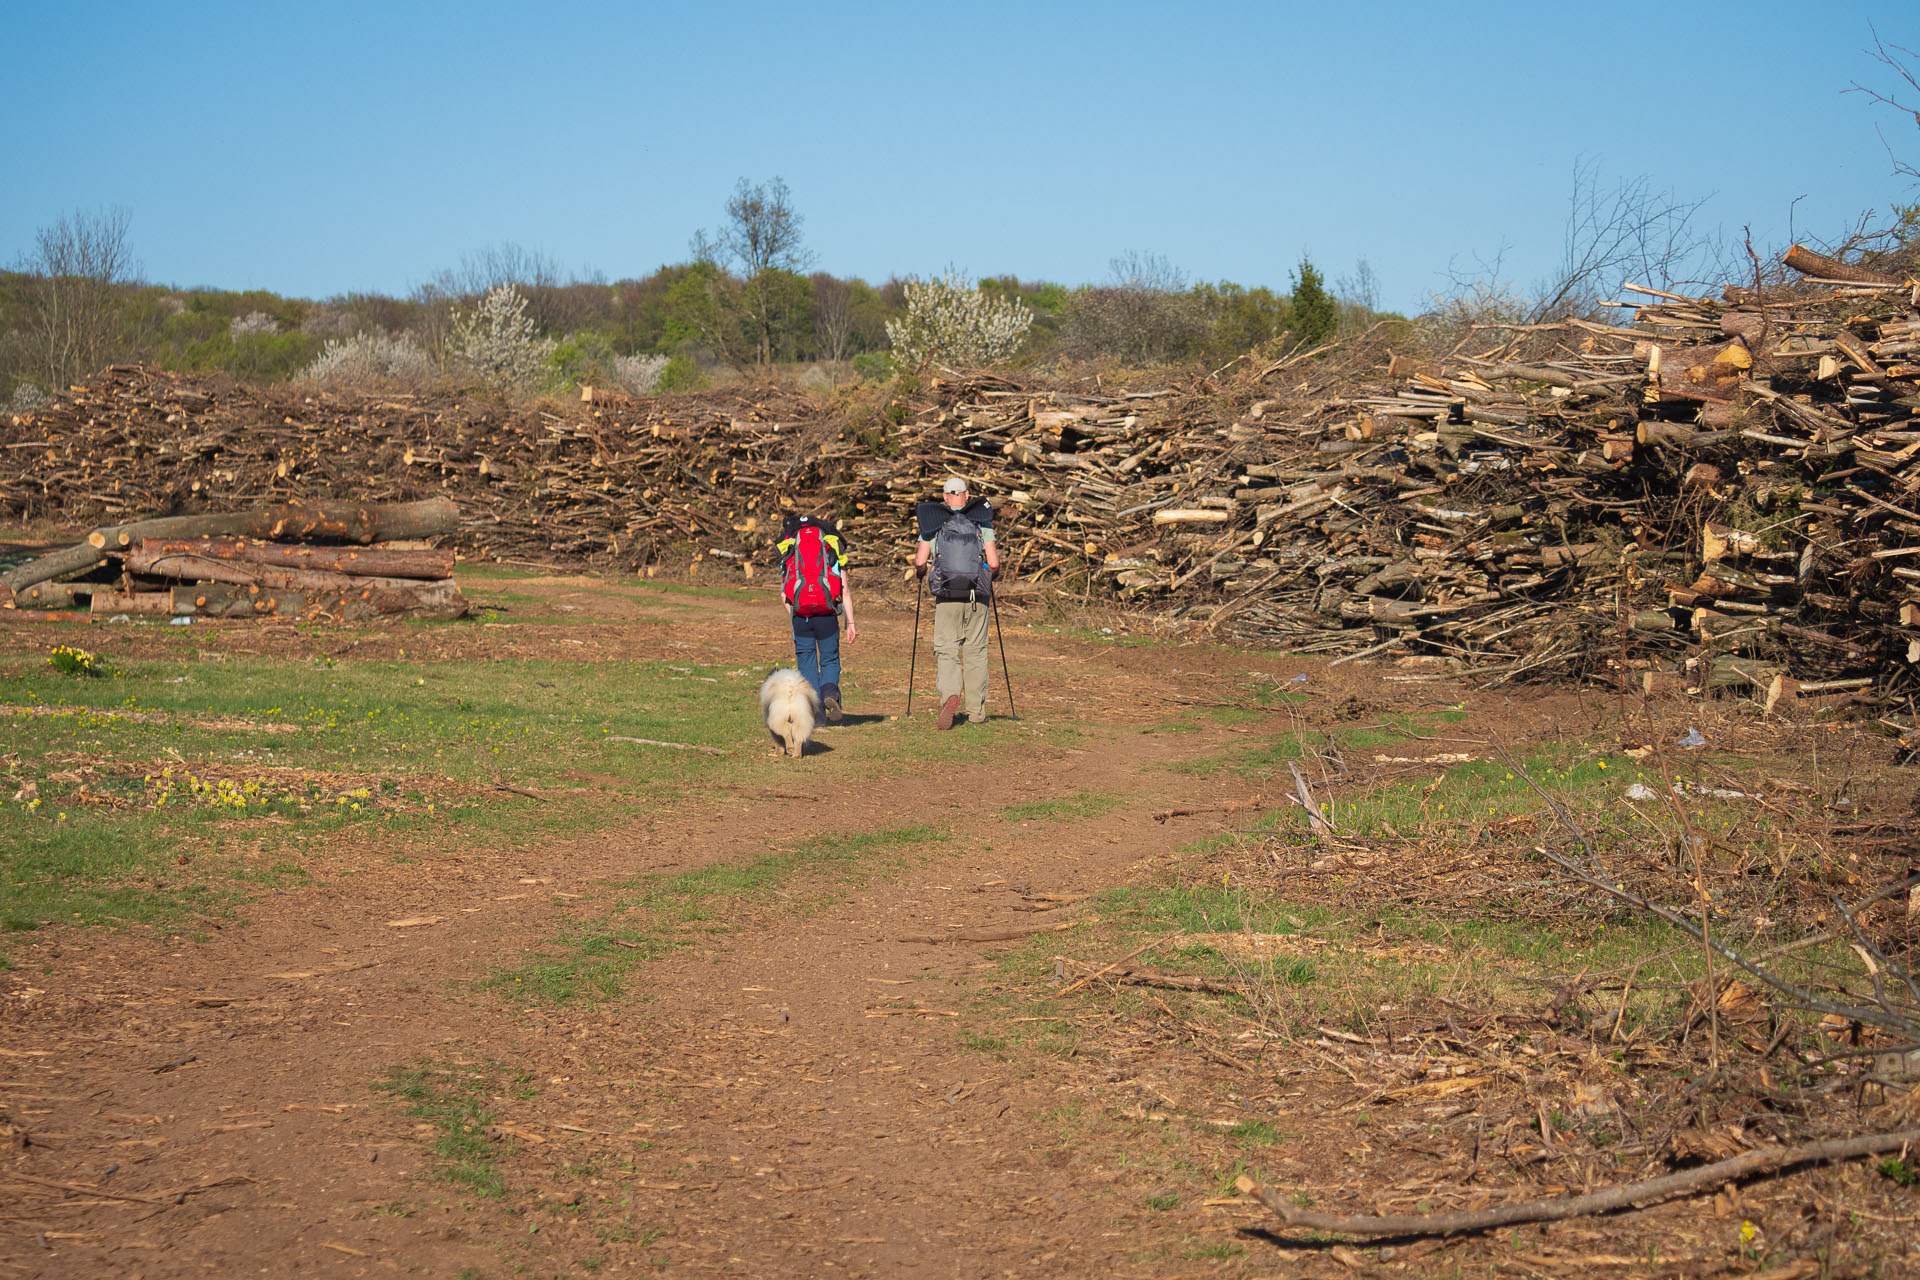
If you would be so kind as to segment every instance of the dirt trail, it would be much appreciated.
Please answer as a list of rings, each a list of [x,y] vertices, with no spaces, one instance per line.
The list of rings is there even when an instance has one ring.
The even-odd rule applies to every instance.
[[[1165,1265],[1131,1265],[1166,1229],[1122,1170],[1081,1167],[1045,1114],[1061,1103],[1059,1082],[965,1047],[954,1015],[991,983],[993,945],[915,941],[961,928],[1028,926],[1074,915],[1073,899],[1118,882],[1180,838],[1148,817],[1156,808],[1245,797],[1246,779],[1194,780],[1164,766],[1231,741],[1230,729],[1144,735],[1136,727],[1182,697],[1206,699],[1224,670],[1273,669],[1285,659],[1049,642],[1009,632],[1023,714],[1037,720],[1069,708],[1084,732],[1067,746],[1038,737],[1006,758],[959,758],[866,787],[819,785],[862,758],[861,724],[823,730],[836,754],[796,765],[794,800],[740,794],[683,803],[635,828],[530,851],[482,850],[425,863],[376,863],[313,888],[266,897],[201,945],[46,931],[18,948],[0,1026],[0,1058],[19,1131],[8,1167],[31,1187],[79,1189],[66,1202],[11,1216],[0,1274],[177,1276],[240,1269],[328,1274],[570,1272],[584,1259],[610,1270],[692,1266],[755,1275],[1165,1274]],[[906,827],[951,833],[913,849],[908,867],[822,905],[762,913],[753,923],[636,967],[626,996],[609,1003],[520,1008],[472,985],[610,897],[608,882],[746,857],[811,837]],[[497,1099],[509,1200],[480,1201],[430,1177],[432,1134],[371,1085],[385,1068],[428,1060],[518,1072]],[[890,654],[906,648],[906,615],[867,610],[873,702],[892,701]],[[717,602],[676,619],[677,644],[724,653],[746,613]],[[1108,812],[1061,821],[1007,817],[1005,807],[1082,791],[1118,798]]]

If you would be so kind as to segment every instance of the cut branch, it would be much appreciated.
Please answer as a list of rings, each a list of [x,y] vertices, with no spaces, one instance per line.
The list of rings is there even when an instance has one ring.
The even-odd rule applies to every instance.
[[[1345,1234],[1427,1236],[1482,1231],[1519,1223],[1563,1220],[1646,1205],[1762,1174],[1810,1163],[1857,1158],[1901,1149],[1920,1140],[1920,1127],[1789,1147],[1768,1147],[1671,1175],[1573,1197],[1517,1203],[1478,1211],[1429,1215],[1343,1215],[1307,1210],[1294,1205],[1284,1193],[1241,1175],[1235,1186],[1244,1194],[1253,1194],[1288,1226]]]

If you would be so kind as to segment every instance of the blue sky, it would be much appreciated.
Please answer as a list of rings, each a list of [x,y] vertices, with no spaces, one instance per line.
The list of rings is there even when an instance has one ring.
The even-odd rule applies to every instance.
[[[499,3],[14,3],[3,26],[13,50],[0,115],[0,262],[11,263],[64,211],[123,205],[148,280],[323,297],[356,290],[404,293],[470,251],[506,241],[545,253],[566,271],[632,277],[685,258],[692,233],[717,226],[736,179],[785,178],[818,268],[871,280],[943,269],[1097,283],[1126,251],[1160,254],[1190,277],[1284,288],[1304,252],[1331,281],[1368,259],[1387,306],[1416,310],[1457,271],[1502,254],[1503,273],[1524,289],[1556,263],[1576,162],[1705,203],[1696,222],[1768,246],[1840,236],[1862,212],[1920,198],[1893,170],[1879,132],[1920,163],[1920,128],[1846,89],[1857,80],[1891,93],[1902,86],[1866,53],[1873,36],[1920,49],[1920,22],[1904,4],[1500,4],[968,3],[963,5]]]

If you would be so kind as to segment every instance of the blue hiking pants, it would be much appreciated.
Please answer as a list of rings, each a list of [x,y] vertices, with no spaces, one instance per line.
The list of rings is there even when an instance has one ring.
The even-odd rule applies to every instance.
[[[795,614],[792,619],[797,668],[818,694],[831,687],[837,692],[841,674],[839,620],[836,614],[806,617]]]

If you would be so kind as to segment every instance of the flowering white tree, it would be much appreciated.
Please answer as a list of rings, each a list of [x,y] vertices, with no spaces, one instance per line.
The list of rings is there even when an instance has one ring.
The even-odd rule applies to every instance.
[[[1012,356],[1025,341],[1033,319],[1031,310],[1018,302],[989,295],[974,287],[970,277],[949,267],[938,280],[910,280],[905,284],[906,314],[901,320],[887,322],[886,329],[896,356],[904,365],[917,365],[936,358],[962,364],[993,364]]]
[[[331,390],[362,390],[375,388],[424,389],[432,384],[437,374],[431,358],[406,337],[391,338],[378,334],[360,333],[348,338],[329,341],[320,356],[296,376],[296,381]]]
[[[527,314],[527,301],[514,284],[506,283],[493,288],[470,310],[462,309],[454,315],[452,351],[490,380],[515,388],[531,388],[545,376],[546,361],[557,345],[552,338],[538,338],[535,324]]]
[[[634,394],[647,394],[652,392],[669,361],[669,356],[653,354],[647,355],[623,356],[615,354],[611,361],[611,372],[615,380],[627,391]]]
[[[254,335],[277,335],[280,331],[279,323],[270,315],[259,311],[254,311],[242,316],[235,316],[230,323],[230,334],[234,339]]]

